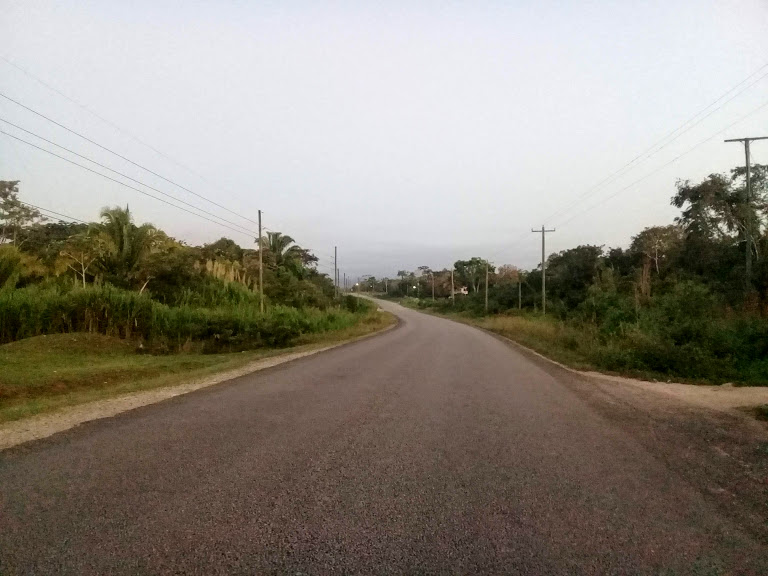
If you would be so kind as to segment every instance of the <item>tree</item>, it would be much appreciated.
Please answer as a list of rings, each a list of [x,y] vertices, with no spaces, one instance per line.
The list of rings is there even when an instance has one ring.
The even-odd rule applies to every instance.
[[[101,257],[101,264],[112,281],[119,284],[130,285],[136,280],[140,260],[150,252],[157,233],[156,229],[150,223],[139,226],[134,225],[132,216],[127,205],[125,209],[118,207],[102,209],[100,214],[102,221],[99,229],[106,248]]]
[[[515,284],[519,283],[520,279],[520,270],[516,267],[509,264],[500,266],[496,274],[497,281],[502,285]]]
[[[709,240],[728,238],[736,229],[743,228],[739,214],[739,206],[740,200],[734,192],[731,185],[731,179],[721,174],[711,174],[707,179],[693,186],[689,181],[678,181],[676,185],[677,193],[672,199],[672,204],[683,211],[675,221],[684,228],[686,236]]]
[[[651,292],[651,269],[655,268],[657,276],[669,266],[674,254],[680,250],[683,240],[683,229],[677,225],[647,227],[637,235],[633,237],[629,252],[640,254],[642,261],[642,270],[639,288],[642,295],[647,298]]]
[[[583,245],[572,249],[562,251],[556,254],[550,255],[547,261],[547,296],[553,300],[558,299],[568,308],[573,308],[586,298],[588,288],[592,284],[600,269],[602,261],[603,251],[602,246]]]
[[[757,269],[763,268],[757,248],[761,243],[759,222],[764,222],[766,215],[765,166],[756,165],[756,184],[753,188],[753,200],[747,205],[742,181],[743,169],[731,170],[731,175],[713,174],[703,181],[695,185],[687,181],[678,181],[677,192],[671,202],[682,211],[676,222],[683,228],[684,236],[679,263],[681,269],[712,285],[720,285],[716,290],[730,294],[736,294],[736,286],[742,285],[741,294],[738,298],[743,300],[743,281],[745,270],[743,254],[746,249],[746,228],[750,224],[752,241],[749,248],[758,256]]]
[[[300,273],[300,269],[307,263],[317,261],[317,259],[299,246],[295,244],[295,240],[291,236],[278,232],[267,232],[267,238],[262,240],[262,244],[265,250],[265,261],[276,267],[284,267],[295,273]]]
[[[7,288],[14,288],[21,282],[26,282],[36,278],[41,278],[45,276],[46,270],[37,258],[33,256],[20,251],[16,246],[10,244],[0,245],[0,290]]]
[[[460,260],[454,263],[455,274],[460,284],[471,286],[473,292],[478,292],[482,283],[485,279],[486,269],[490,272],[494,272],[494,268],[484,259],[478,257],[474,257],[469,260]]]
[[[72,236],[64,242],[60,252],[61,261],[69,269],[73,271],[85,287],[87,278],[95,276],[99,268],[100,261],[108,248],[104,237],[99,233],[98,229],[92,229]]]
[[[9,242],[16,244],[18,235],[23,227],[43,218],[38,210],[23,203],[18,199],[19,191],[18,185],[20,181],[0,181],[0,245]]]
[[[20,250],[37,257],[48,267],[55,270],[57,261],[60,260],[60,253],[67,241],[74,236],[86,233],[89,229],[89,225],[82,223],[58,222],[47,222],[45,223],[35,223],[22,229],[17,236],[17,244]]]
[[[175,295],[200,282],[204,271],[195,265],[198,255],[195,251],[161,232],[157,232],[150,251],[140,261],[135,274],[137,282],[141,284],[140,293],[148,288],[154,298],[166,302],[172,301]]]
[[[202,253],[206,259],[216,259],[223,258],[230,261],[241,261],[245,251],[234,241],[225,237],[223,237],[218,240],[210,244],[206,244],[202,249]]]

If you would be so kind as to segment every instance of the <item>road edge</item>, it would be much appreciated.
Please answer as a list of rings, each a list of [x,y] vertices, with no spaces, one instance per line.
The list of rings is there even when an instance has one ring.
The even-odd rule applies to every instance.
[[[0,452],[30,442],[46,438],[88,422],[113,417],[122,413],[223,383],[258,372],[290,363],[297,360],[339,348],[382,335],[401,326],[402,321],[397,315],[389,313],[395,318],[395,322],[377,331],[313,349],[296,352],[287,351],[283,354],[257,360],[238,368],[194,379],[190,382],[119,395],[112,397],[79,404],[5,423],[0,424]]]
[[[598,381],[607,384],[631,386],[671,397],[699,407],[737,414],[750,420],[757,420],[749,411],[768,403],[768,387],[733,387],[722,385],[653,381],[590,370],[588,371],[576,369],[551,358],[510,338],[487,329],[470,322],[444,315],[402,306],[406,308],[421,313],[471,327],[485,333],[538,363],[543,370],[551,369],[560,370],[580,379],[594,384]],[[733,397],[719,407],[708,401],[704,401],[705,395],[718,395],[722,400],[726,396]],[[680,393],[687,390],[701,393],[698,400],[694,396]]]

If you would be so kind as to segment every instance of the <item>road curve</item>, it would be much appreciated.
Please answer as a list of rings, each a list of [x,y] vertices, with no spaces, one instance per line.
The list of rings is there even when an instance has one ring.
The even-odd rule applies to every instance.
[[[385,303],[401,320],[401,326],[379,336],[117,416],[0,453],[0,574],[458,574],[677,574],[758,573],[765,570],[768,546],[730,521],[699,489],[688,483],[617,423],[607,420],[549,370],[494,337],[473,328]]]

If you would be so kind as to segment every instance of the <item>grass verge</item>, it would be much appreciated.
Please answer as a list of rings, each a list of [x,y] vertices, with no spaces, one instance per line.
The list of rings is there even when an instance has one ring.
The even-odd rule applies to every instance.
[[[133,342],[99,334],[77,333],[38,336],[0,346],[0,424],[65,407],[123,394],[179,384],[192,379],[238,368],[256,360],[311,349],[355,339],[376,332],[394,324],[397,320],[390,314],[373,310],[361,317],[356,324],[337,330],[301,336],[293,347],[274,349],[260,349],[246,352],[213,354],[187,353],[168,355],[139,354]]]
[[[514,311],[508,314],[478,316],[465,312],[453,313],[432,309],[412,297],[398,300],[401,305],[417,310],[479,327],[508,338],[553,360],[576,370],[601,372],[605,374],[636,378],[651,381],[674,382],[704,385],[719,385],[729,381],[737,385],[766,386],[764,378],[746,376],[743,380],[733,375],[705,375],[687,376],[683,374],[657,371],[643,367],[631,367],[638,351],[628,347],[626,341],[606,342],[600,340],[594,330],[587,326],[578,327],[549,316]],[[652,355],[652,349],[646,355]]]

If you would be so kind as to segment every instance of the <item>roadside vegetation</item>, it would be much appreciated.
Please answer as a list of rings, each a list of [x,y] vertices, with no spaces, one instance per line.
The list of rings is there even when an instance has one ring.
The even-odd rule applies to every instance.
[[[293,342],[290,348],[272,348],[266,347],[239,352],[199,353],[188,351],[169,354],[150,354],[140,348],[137,341],[99,334],[78,332],[37,336],[0,346],[0,423],[18,419],[62,407],[123,394],[183,383],[217,373],[236,369],[258,360],[290,352],[301,352],[365,336],[395,324],[394,316],[380,313],[374,307],[366,307],[365,311],[359,310],[356,323],[328,332],[303,334]]]
[[[496,266],[479,257],[454,263],[453,272],[456,294],[451,299],[451,270],[432,270],[426,265],[413,272],[401,271],[394,280],[368,280],[368,288],[395,298],[405,298],[405,304],[445,314],[452,314],[510,338],[571,366],[659,379],[766,386],[768,382],[768,206],[767,166],[753,167],[752,202],[745,206],[744,168],[736,168],[729,175],[715,174],[700,183],[679,182],[671,203],[682,211],[673,224],[646,228],[634,236],[628,248],[606,248],[602,246],[581,246],[548,255],[546,268],[547,314],[541,315],[541,267],[526,271],[510,265]],[[752,274],[746,274],[745,254],[748,246],[744,229],[751,229]],[[489,280],[486,310],[486,266]]]
[[[55,407],[119,392],[169,384],[184,378],[232,368],[288,347],[317,346],[367,334],[395,321],[391,316],[380,313],[372,303],[350,296],[338,296],[331,279],[317,270],[317,258],[284,233],[270,232],[252,249],[245,249],[226,237],[205,246],[187,246],[149,224],[137,225],[128,207],[103,208],[98,223],[49,222],[37,210],[20,201],[18,181],[1,181],[0,186],[0,410],[0,422]],[[261,251],[264,301],[259,296],[259,251]]]

